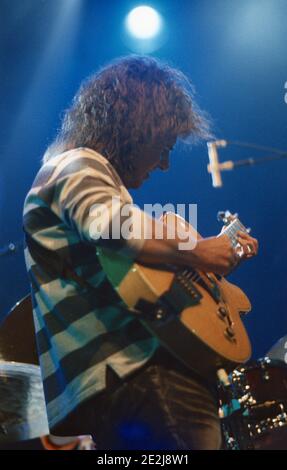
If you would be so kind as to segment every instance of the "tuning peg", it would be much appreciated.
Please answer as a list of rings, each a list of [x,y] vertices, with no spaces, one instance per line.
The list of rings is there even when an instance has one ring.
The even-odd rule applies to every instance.
[[[251,228],[249,227],[250,228],[246,228],[246,233],[249,233],[247,234],[251,233]]]
[[[218,211],[217,215],[217,219],[218,221],[222,221],[224,222],[226,214],[226,212],[224,211]]]
[[[224,224],[228,224],[238,216],[238,214],[233,215],[229,210],[225,210],[227,211],[219,211],[217,214],[217,220],[224,223]]]

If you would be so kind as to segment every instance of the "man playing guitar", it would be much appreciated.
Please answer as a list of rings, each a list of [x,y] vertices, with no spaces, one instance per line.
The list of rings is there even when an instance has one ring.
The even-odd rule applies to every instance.
[[[111,285],[99,261],[98,248],[105,247],[143,264],[186,266],[223,277],[238,265],[239,257],[227,235],[200,239],[192,250],[179,250],[177,238],[155,239],[156,228],[161,222],[138,210],[134,225],[140,219],[147,220],[150,237],[106,239],[92,237],[90,232],[93,216],[91,209],[95,204],[106,205],[110,217],[102,225],[111,225],[115,216],[111,208],[111,200],[117,196],[121,207],[132,202],[128,189],[138,189],[156,168],[167,171],[169,164],[169,153],[178,139],[187,137],[204,138],[208,136],[208,123],[196,105],[190,84],[182,73],[151,57],[128,56],[111,63],[84,82],[65,114],[59,134],[44,156],[43,164],[26,198],[24,210],[24,227],[26,238],[25,258],[31,285],[38,351],[51,434],[59,436],[94,435],[98,449],[219,449],[221,440],[215,387],[168,352],[159,341],[126,307]],[[239,232],[236,239],[242,248],[241,260],[256,256],[258,249],[258,242],[247,233]],[[126,221],[120,217],[120,225]]]

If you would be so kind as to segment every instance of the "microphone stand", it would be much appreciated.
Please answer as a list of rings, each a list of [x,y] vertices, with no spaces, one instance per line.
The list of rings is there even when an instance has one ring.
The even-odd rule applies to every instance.
[[[1,257],[13,254],[20,250],[24,248],[24,243],[21,241],[19,241],[15,243],[14,242],[10,242],[9,244],[2,247],[0,247],[0,257]]]
[[[234,168],[246,166],[251,166],[273,161],[281,160],[287,158],[287,152],[275,148],[263,146],[246,142],[234,141],[225,141],[225,146],[230,145],[234,145],[247,148],[252,148],[258,150],[265,151],[269,151],[276,155],[271,155],[264,157],[255,159],[253,158],[249,158],[236,161],[229,160],[221,163],[219,162],[216,168],[219,171],[233,170]],[[209,163],[208,168],[208,172],[210,173],[213,171]]]
[[[229,170],[233,169],[237,167],[246,166],[256,165],[271,161],[281,160],[282,159],[287,158],[287,151],[286,153],[282,153],[282,155],[272,155],[265,157],[256,159],[252,158],[245,159],[237,161],[229,161],[223,162],[219,165],[221,170]]]

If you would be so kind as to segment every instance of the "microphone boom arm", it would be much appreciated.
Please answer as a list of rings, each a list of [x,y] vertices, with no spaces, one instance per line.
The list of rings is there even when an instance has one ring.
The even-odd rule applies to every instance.
[[[207,166],[208,173],[212,174],[213,184],[214,187],[218,187],[222,186],[220,171],[228,171],[232,170],[237,167],[247,166],[251,166],[264,163],[266,162],[275,161],[287,158],[287,152],[281,151],[277,149],[265,148],[277,154],[264,157],[255,159],[254,158],[250,158],[237,161],[233,161],[231,160],[219,163],[218,156],[213,163],[209,163]],[[207,143],[210,154],[210,149],[220,147],[224,147],[230,144],[235,144],[235,145],[253,148],[264,149],[265,147],[254,145],[256,144],[250,144],[237,142],[233,142],[221,140]],[[214,179],[214,175],[216,175],[217,179]]]

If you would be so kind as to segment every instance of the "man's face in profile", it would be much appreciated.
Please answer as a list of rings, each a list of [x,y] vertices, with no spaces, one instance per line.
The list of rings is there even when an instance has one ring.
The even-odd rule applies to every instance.
[[[158,168],[164,171],[168,170],[169,166],[169,154],[175,143],[174,139],[166,144],[158,145],[160,144],[154,145],[151,144],[147,145],[143,145],[140,152],[136,156],[133,162],[134,170],[128,175],[123,179],[127,187],[133,189],[139,188],[149,177],[152,171]]]

